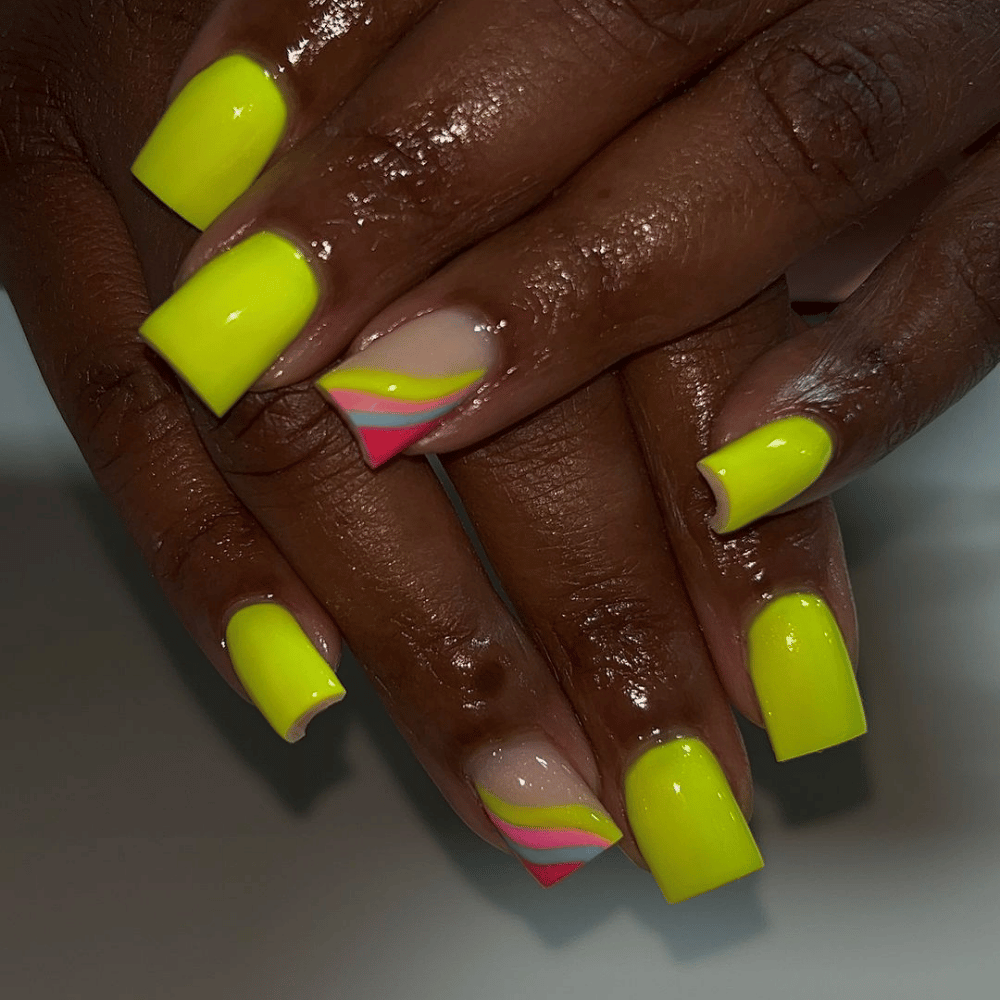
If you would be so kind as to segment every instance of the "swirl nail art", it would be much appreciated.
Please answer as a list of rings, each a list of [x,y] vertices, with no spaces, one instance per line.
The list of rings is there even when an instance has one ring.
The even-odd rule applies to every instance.
[[[529,737],[515,743],[493,749],[475,759],[469,770],[487,814],[508,845],[524,866],[542,886],[549,887],[571,874],[620,840],[623,834],[580,777],[560,753],[541,737]]]
[[[492,344],[485,325],[460,311],[444,310],[408,322],[375,341],[318,380],[317,387],[338,410],[356,435],[367,462],[375,468],[423,438],[482,383],[492,359]]]

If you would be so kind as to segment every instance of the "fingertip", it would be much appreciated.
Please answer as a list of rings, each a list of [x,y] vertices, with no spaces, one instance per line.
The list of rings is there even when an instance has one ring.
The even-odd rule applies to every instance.
[[[309,724],[318,714],[344,698],[346,690],[330,665],[293,615],[284,607],[270,600],[242,606],[230,618],[225,631],[227,649],[237,676],[253,702],[278,734],[288,742],[295,743],[303,737]]]
[[[778,510],[813,486],[826,470],[834,456],[834,438],[828,429],[815,418],[796,415],[773,420],[730,442],[697,463],[700,471],[716,497],[717,509],[711,523],[713,530],[720,534],[735,531]]]
[[[716,534],[722,534],[735,529],[729,524],[731,513],[731,505],[728,492],[718,469],[714,467],[710,456],[696,463],[698,470],[713,493],[716,504],[716,509],[709,522],[710,527]]]

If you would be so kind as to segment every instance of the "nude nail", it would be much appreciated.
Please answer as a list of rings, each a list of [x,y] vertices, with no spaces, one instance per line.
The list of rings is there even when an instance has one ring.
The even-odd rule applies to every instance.
[[[489,817],[524,866],[542,886],[548,887],[568,876],[620,840],[622,833],[588,786],[563,755],[542,736],[527,736],[483,751],[468,762],[467,771]]]
[[[355,433],[368,464],[378,467],[428,434],[479,387],[494,359],[494,344],[487,322],[465,310],[446,309],[419,317],[400,326],[376,340],[319,379],[316,386],[337,409]]]

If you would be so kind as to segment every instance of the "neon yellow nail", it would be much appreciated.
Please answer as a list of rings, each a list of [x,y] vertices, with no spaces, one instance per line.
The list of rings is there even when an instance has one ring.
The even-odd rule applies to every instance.
[[[777,760],[783,761],[825,749],[863,735],[867,730],[864,710],[850,658],[835,618],[826,603],[816,595],[797,593],[779,597],[768,604],[752,623],[748,635],[748,668],[763,711],[765,722]]]
[[[226,630],[227,647],[236,673],[250,697],[277,733],[289,742],[295,742],[302,737],[309,722],[326,707],[341,700],[346,693],[342,684],[291,614],[282,606],[270,602],[243,607],[232,616]]]
[[[139,331],[217,415],[222,415],[263,374],[306,324],[319,299],[319,287],[309,263],[289,241],[270,233],[261,231],[208,262],[150,316]]]
[[[175,98],[135,160],[132,170],[135,177],[174,211],[200,229],[204,229],[252,184],[281,140],[287,120],[287,106],[273,76],[259,64],[242,55],[230,55],[220,59],[192,78]]]
[[[816,481],[828,465],[833,453],[833,444],[829,434],[818,422],[802,417],[791,417],[772,422],[749,433],[707,456],[697,466],[715,494],[718,508],[710,526],[718,533],[734,531],[777,509],[795,497]]]
[[[418,402],[428,401],[466,389],[485,375],[486,369],[480,368],[445,376],[413,376],[403,372],[371,368],[338,366],[315,382],[321,389],[331,393],[346,390],[381,396],[385,398]]]
[[[715,755],[700,740],[683,737],[651,748],[632,765],[625,778],[626,808],[632,830],[641,851],[667,901],[673,904],[723,885],[762,868],[763,859]]]

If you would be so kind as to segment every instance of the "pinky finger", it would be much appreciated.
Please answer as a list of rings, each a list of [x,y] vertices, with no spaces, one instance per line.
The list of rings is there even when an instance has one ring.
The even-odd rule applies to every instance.
[[[186,402],[171,376],[154,368],[136,333],[148,301],[135,253],[112,199],[82,164],[65,161],[34,173],[35,184],[0,185],[0,222],[11,240],[0,255],[3,277],[49,389],[98,482],[118,510],[179,617],[224,679],[254,702],[281,737],[294,743],[317,712],[342,698],[345,692],[332,668],[340,658],[340,632],[262,528],[231,491],[204,449]]]
[[[866,283],[825,322],[766,352],[732,388],[711,432],[715,450],[698,464],[717,498],[714,530],[729,533],[777,510],[800,505],[827,495],[872,465],[957,401],[1000,361],[1000,143],[995,141],[969,162],[945,196],[934,204],[908,239],[904,241]]]

